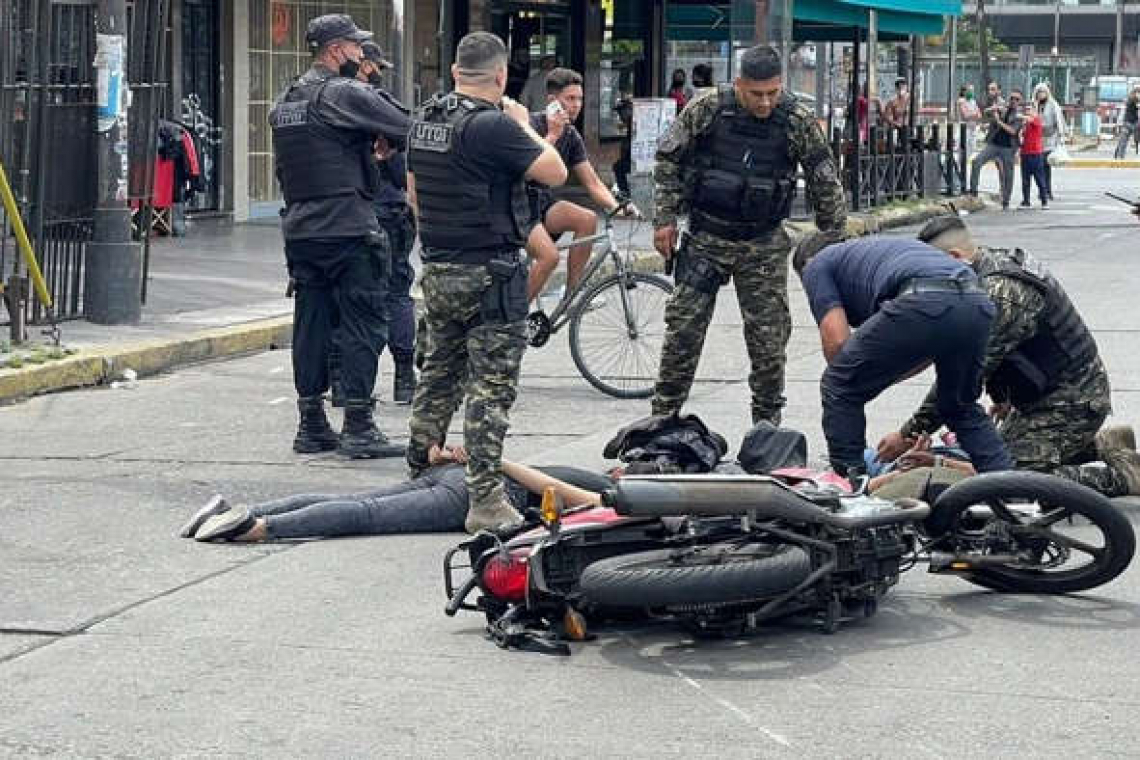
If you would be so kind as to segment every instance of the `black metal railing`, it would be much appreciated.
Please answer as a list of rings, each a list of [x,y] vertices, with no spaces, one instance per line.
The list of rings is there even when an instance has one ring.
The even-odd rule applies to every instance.
[[[842,180],[847,192],[850,208],[855,211],[879,206],[896,201],[958,194],[964,191],[966,184],[966,125],[931,124],[910,128],[869,128],[866,139],[849,140],[839,128],[834,131],[832,139],[833,152],[840,162]]]
[[[59,318],[80,318],[83,310],[83,270],[95,204],[98,164],[95,149],[96,90],[94,69],[96,0],[0,0],[0,143],[0,155]],[[156,121],[168,81],[163,67],[169,0],[140,0],[129,4],[128,81],[132,92],[127,153],[130,168],[127,197],[149,204],[152,185]],[[7,215],[0,208],[0,276],[10,294],[28,294],[26,274]],[[18,301],[7,299],[6,319],[12,320],[12,310],[19,310],[19,321],[44,322],[48,313],[37,298],[20,297]]]

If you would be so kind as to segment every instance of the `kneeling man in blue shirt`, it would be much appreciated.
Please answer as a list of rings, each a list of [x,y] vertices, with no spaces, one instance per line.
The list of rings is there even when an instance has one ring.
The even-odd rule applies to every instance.
[[[818,326],[828,366],[821,380],[824,432],[833,469],[851,478],[863,474],[866,420],[863,407],[887,388],[934,363],[936,375],[939,412],[979,472],[1008,469],[1013,465],[992,423],[977,401],[981,394],[983,357],[995,308],[969,266],[920,241],[902,237],[871,236],[838,243],[832,233],[818,233],[806,238],[797,248],[792,263],[800,277]]]

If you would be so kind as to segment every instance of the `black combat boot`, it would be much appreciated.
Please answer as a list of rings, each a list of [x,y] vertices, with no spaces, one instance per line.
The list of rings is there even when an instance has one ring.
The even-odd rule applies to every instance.
[[[340,437],[339,452],[343,455],[353,459],[372,458],[401,457],[405,455],[406,446],[393,444],[375,425],[373,419],[374,399],[346,399],[344,426]]]
[[[294,451],[298,453],[315,453],[337,449],[339,442],[339,438],[327,419],[323,405],[324,400],[322,396],[298,397],[299,425],[293,445]]]
[[[393,400],[395,404],[402,405],[412,404],[416,383],[416,376],[412,359],[396,359],[393,386]]]

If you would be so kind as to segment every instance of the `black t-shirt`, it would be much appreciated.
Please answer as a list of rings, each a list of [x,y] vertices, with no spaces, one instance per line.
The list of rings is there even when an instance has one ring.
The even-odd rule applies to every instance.
[[[817,324],[832,308],[843,307],[851,326],[856,327],[871,317],[883,302],[894,297],[905,282],[913,278],[936,278],[975,279],[976,275],[968,265],[925,243],[910,238],[872,236],[830,246],[824,249],[808,263],[803,272],[803,286]]]
[[[1016,147],[1015,135],[995,124],[994,133],[990,143],[998,147],[1011,148]],[[1015,130],[1020,127],[1021,117],[1017,114],[1016,110],[1011,107],[1006,109],[1002,116],[1002,121],[1006,124],[1015,128]]]
[[[461,143],[458,147],[464,154],[491,183],[511,183],[526,172],[543,151],[543,146],[538,144],[510,117],[497,109],[481,111],[470,118],[461,134]],[[415,175],[415,151],[409,151],[408,156],[408,169]]]
[[[572,124],[568,124],[559,138],[554,145],[568,170],[572,170],[575,166],[588,160],[588,155],[584,141],[580,134]],[[539,135],[545,137],[548,132],[548,121],[545,113],[532,113],[530,117],[531,125]]]

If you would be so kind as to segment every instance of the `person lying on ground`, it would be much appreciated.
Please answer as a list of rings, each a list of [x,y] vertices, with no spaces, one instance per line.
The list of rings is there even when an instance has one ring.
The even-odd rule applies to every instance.
[[[201,541],[261,542],[270,540],[410,533],[463,532],[469,503],[464,466],[468,456],[462,447],[434,446],[429,450],[430,469],[413,480],[361,493],[342,495],[326,493],[297,495],[249,506],[231,505],[222,495],[215,496],[187,522],[179,535]],[[551,486],[568,507],[600,504],[600,492],[612,483],[610,478],[573,467],[535,468],[503,460],[508,499],[521,513],[527,506],[536,506],[545,489]]]

